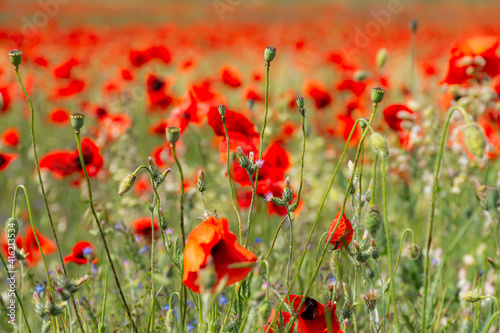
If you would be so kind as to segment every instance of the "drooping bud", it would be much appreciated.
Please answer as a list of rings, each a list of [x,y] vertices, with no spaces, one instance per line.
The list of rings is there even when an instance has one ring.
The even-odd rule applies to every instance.
[[[205,176],[203,170],[200,169],[198,173],[198,177],[197,181],[196,186],[199,192],[204,192],[206,189],[206,183]]]
[[[6,222],[5,229],[6,232],[9,238],[11,238],[15,239],[17,237],[19,230],[19,223],[17,218],[13,217],[9,217]],[[12,232],[10,231],[14,230],[14,236],[12,237]]]
[[[15,49],[16,50],[11,50],[9,53],[10,62],[13,64],[16,69],[18,68],[22,61],[22,55],[23,55],[22,51]]]
[[[369,125],[369,120],[365,118],[361,118],[361,120],[360,120],[359,124],[363,130],[364,129]]]
[[[225,106],[222,104],[221,103],[218,107],[219,114],[224,118],[225,116]]]
[[[383,99],[385,92],[384,90],[378,87],[372,89],[371,98],[373,103],[376,104],[380,103]]]
[[[382,223],[382,219],[378,206],[374,205],[368,208],[368,211],[366,215],[365,221],[365,225],[370,234],[371,234],[374,238],[376,234]]]
[[[173,332],[175,326],[175,322],[176,320],[174,311],[171,309],[170,308],[167,312],[166,317],[166,326],[168,333]]]
[[[76,130],[74,131],[79,131],[83,126],[84,125],[84,121],[85,115],[84,115],[80,113],[75,113],[71,115],[70,114],[71,126]]]
[[[283,201],[288,203],[289,202],[291,201],[293,197],[293,193],[290,186],[290,181],[289,177],[286,177],[285,182],[285,186],[283,191],[282,196]]]
[[[460,296],[464,301],[470,303],[474,303],[482,299],[481,295],[480,295],[473,291],[468,291],[463,293]]]
[[[486,146],[486,142],[484,136],[482,132],[477,124],[468,124],[464,131],[466,145],[470,152],[479,158],[483,158],[484,151]]]
[[[421,253],[420,248],[417,244],[413,243],[412,244],[409,248],[409,257],[413,260],[415,260],[419,258],[420,254]]]
[[[124,178],[120,184],[118,194],[119,196],[123,196],[126,193],[132,189],[135,183],[137,178],[136,173],[132,173],[130,174]]]
[[[371,135],[371,144],[373,148],[377,153],[381,152],[386,156],[390,155],[389,154],[389,150],[388,143],[384,136],[374,131]]]
[[[383,48],[381,48],[378,52],[376,56],[376,61],[378,68],[382,68],[385,64],[387,60],[388,56],[388,54],[387,49]]]
[[[269,47],[266,47],[264,55],[265,60],[269,63],[275,58],[276,54],[276,48],[272,46],[267,46]]]
[[[261,323],[267,323],[270,316],[271,316],[272,310],[272,305],[270,301],[268,300],[264,300],[260,305],[258,310],[259,316],[260,321],[261,319]]]
[[[353,76],[354,80],[360,82],[365,80],[371,73],[369,71],[363,70],[357,70],[354,74]]]
[[[180,129],[176,127],[168,127],[166,130],[166,137],[168,142],[175,145],[175,143],[179,140],[180,134]]]

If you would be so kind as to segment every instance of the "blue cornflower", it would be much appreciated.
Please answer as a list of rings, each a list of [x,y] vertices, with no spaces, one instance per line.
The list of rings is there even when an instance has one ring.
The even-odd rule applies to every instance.
[[[38,293],[40,293],[44,290],[44,286],[43,288],[39,283],[38,286],[35,287],[35,291]]]
[[[84,248],[82,251],[85,256],[89,256],[93,251],[91,247],[87,246],[89,247]]]
[[[227,304],[228,298],[223,294],[219,297],[218,301],[220,306],[223,306]]]

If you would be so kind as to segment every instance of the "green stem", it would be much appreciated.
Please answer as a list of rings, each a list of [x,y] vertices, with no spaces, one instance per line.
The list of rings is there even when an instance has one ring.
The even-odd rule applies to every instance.
[[[483,332],[486,333],[488,333],[491,326],[496,317],[500,317],[500,311],[492,315],[488,324]]]
[[[109,264],[109,260],[107,264],[105,283],[105,288],[104,292],[102,308],[101,313],[101,319],[99,327],[99,333],[104,333],[105,331],[106,324],[105,323],[105,316],[107,299],[108,285]]]
[[[242,233],[242,225],[240,213],[236,203],[235,193],[234,186],[232,181],[230,172],[229,151],[230,144],[229,141],[229,137],[226,124],[225,116],[222,116],[222,120],[224,128],[226,140],[226,166],[227,174],[231,192],[231,196],[233,208],[237,216],[238,221],[239,233],[239,238],[241,243],[243,242]],[[247,227],[248,229],[248,224]]]
[[[304,163],[306,146],[306,142],[305,121],[305,112],[302,117],[302,121],[301,125],[302,131],[302,139],[303,137],[302,144],[301,162],[300,171],[300,183],[298,192],[297,197],[297,204],[299,204],[303,186],[303,177]]]
[[[432,241],[432,234],[434,222],[436,194],[437,196],[438,179],[443,155],[447,132],[451,119],[452,114],[456,110],[460,111],[467,123],[471,123],[464,108],[456,105],[450,108],[442,135],[439,153],[437,161],[433,185],[431,200],[430,216],[427,230],[424,266],[424,282],[423,307],[421,327],[423,333],[427,332],[426,321],[426,317],[428,285],[428,280],[430,257],[430,249]]]
[[[376,172],[377,170],[378,154],[375,154],[375,157],[373,163],[373,175],[371,197],[370,201],[370,205],[372,206],[374,205],[376,189],[376,182],[377,174]]]
[[[263,149],[264,135],[267,123],[268,111],[268,103],[269,81],[269,74],[270,62],[266,62],[266,78],[265,101],[265,112],[263,126],[261,130],[259,152],[259,160],[262,159]],[[257,190],[258,180],[260,168],[257,168],[255,176],[255,183],[253,188],[251,202],[248,215],[247,224],[246,236],[245,243],[245,248],[248,248],[248,242],[251,229],[251,221],[253,209],[254,204]]]
[[[68,277],[66,266],[63,257],[60,245],[58,240],[47,197],[39,165],[36,142],[36,138],[34,126],[35,119],[34,110],[33,104],[31,98],[27,92],[25,88],[21,78],[19,74],[18,68],[16,65],[15,70],[16,76],[25,96],[29,102],[31,119],[30,124],[30,129],[32,141],[32,145],[36,168],[39,182],[50,225],[52,234],[54,238],[58,252],[61,267],[62,267],[65,276]],[[82,333],[85,332],[80,318],[78,314],[75,301],[73,295],[71,295],[71,301],[73,305],[75,312],[77,315],[78,322]]]
[[[93,215],[95,222],[97,226],[105,249],[108,259],[110,265],[113,273],[116,285],[125,308],[133,330],[135,333],[139,333],[138,332],[136,327],[129,307],[124,296],[119,280],[118,275],[115,269],[112,259],[103,230],[102,229],[100,221],[95,210],[93,200],[90,179],[87,172],[81,146],[80,135],[80,131],[75,131],[75,135],[82,169],[85,175],[88,189],[89,201],[89,205]]]
[[[393,276],[395,276],[397,271],[400,260],[403,244],[405,237],[405,236],[407,232],[411,232],[412,236],[412,245],[414,242],[414,233],[412,229],[406,229],[403,233],[401,240],[398,256],[398,258],[394,269]]]
[[[290,283],[290,270],[292,261],[293,253],[293,241],[294,243],[293,234],[293,224],[294,220],[289,210],[289,205],[286,206],[287,210],[287,214],[290,226],[290,239],[289,250],[289,254],[286,273],[286,287],[288,291],[291,288]]]

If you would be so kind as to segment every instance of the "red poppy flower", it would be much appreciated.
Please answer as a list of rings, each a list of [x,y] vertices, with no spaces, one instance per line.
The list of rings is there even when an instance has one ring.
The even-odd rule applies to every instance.
[[[66,110],[62,109],[54,109],[48,116],[50,121],[55,124],[62,125],[66,125],[66,124],[69,120],[70,119],[69,114]]]
[[[67,86],[58,89],[57,91],[57,95],[62,97],[69,96],[76,94],[84,90],[85,84],[83,81],[79,80],[71,80]]]
[[[345,212],[339,222],[340,210],[336,216],[331,225],[327,237],[327,242],[331,234],[335,228],[337,224],[339,224],[335,232],[330,240],[330,244],[334,245],[334,249],[339,249],[343,244],[340,239],[344,240],[346,245],[349,245],[352,240],[353,236],[353,231],[351,223],[346,217]]]
[[[121,75],[124,80],[128,81],[133,80],[133,77],[131,71],[127,69],[123,69],[121,72]]]
[[[309,297],[306,298],[302,306],[298,308],[303,299],[303,296],[291,295],[286,301],[288,304],[292,303],[295,312],[298,312],[297,327],[297,333],[326,333],[330,332],[335,333],[344,333],[340,330],[340,326],[336,314],[336,304],[329,302],[326,306]],[[283,327],[279,325],[280,318],[276,318],[274,329],[282,330],[287,325],[291,318],[291,315],[287,312],[281,310],[281,314]],[[326,316],[330,313],[331,330],[328,329]],[[264,328],[265,331],[274,318],[274,313],[269,319],[267,324]],[[295,324],[294,324],[289,332],[293,332]],[[268,332],[275,332],[272,328]]]
[[[216,94],[210,90],[210,81],[204,81],[199,84],[193,84],[191,88],[196,97],[198,101],[202,102],[206,102],[212,100],[216,97]]]
[[[1,153],[0,151],[0,172],[4,170],[9,166],[10,162],[11,162],[17,158],[17,154]]]
[[[226,108],[225,115],[226,127],[231,141],[232,135],[239,134],[249,139],[254,138],[258,138],[259,134],[255,131],[254,126],[244,115],[230,110]],[[216,136],[225,137],[225,133],[223,124],[217,107],[211,107],[208,112],[208,123],[212,128]]]
[[[135,235],[143,237],[151,242],[152,237],[151,218],[152,217],[145,217],[139,218],[135,220],[131,223]],[[155,239],[158,237],[157,232],[159,231],[159,227],[158,223],[156,219],[153,219],[154,223]]]
[[[231,87],[235,88],[241,86],[242,78],[241,80],[241,75],[237,69],[231,66],[226,66],[221,69],[221,78],[223,83],[230,87]]]
[[[358,81],[355,81],[351,79],[343,79],[337,86],[337,90],[341,91],[346,90],[350,91],[356,96],[361,96],[364,92],[366,88],[366,83]]]
[[[12,250],[12,248],[9,249],[9,247],[6,230],[4,230],[1,235],[0,241],[2,252],[5,258],[6,257],[10,257],[9,250]],[[18,233],[18,234],[15,240],[15,245],[16,249],[22,249],[23,247],[22,242],[23,244],[21,233]]]
[[[75,66],[79,64],[79,61],[74,58],[71,58],[71,59],[62,64],[55,68],[54,72],[54,76],[57,78],[66,79],[71,77],[71,71]]]
[[[216,219],[212,216],[193,229],[188,238],[184,253],[184,266],[183,281],[186,286],[195,292],[200,293],[200,286],[197,281],[200,270],[204,268],[210,256],[212,257],[215,270],[217,277],[217,282],[213,289],[215,289],[222,279],[227,276],[226,285],[231,285],[241,280],[247,276],[251,270],[251,267],[237,268],[230,267],[233,265],[246,263],[252,264],[257,261],[256,255],[241,246],[237,241],[237,237],[228,230],[228,222],[226,218]]]
[[[35,235],[32,229],[29,225],[26,230],[26,238],[24,244],[25,253],[29,253],[26,259],[30,266],[30,267],[34,265],[41,260],[41,252],[36,241]],[[56,246],[54,242],[47,237],[42,234],[35,228],[36,235],[40,243],[41,250],[42,250],[44,255],[46,256],[56,251]]]
[[[168,107],[173,101],[172,97],[168,96],[165,91],[166,87],[165,81],[161,80],[157,77],[153,75],[149,75],[147,79],[147,88],[148,96],[151,107],[158,107],[164,109]]]
[[[79,241],[81,242],[76,243],[72,250],[72,253],[64,258],[64,261],[66,265],[68,262],[72,262],[79,265],[83,265],[88,263],[88,258],[90,255],[94,250],[94,248],[92,244],[88,242],[84,241]],[[94,264],[98,262],[98,258],[94,258],[92,262]],[[86,253],[88,251],[91,253]]]
[[[126,132],[128,129],[132,127],[132,121],[129,115],[125,113],[121,113],[119,114],[115,114],[109,115],[100,119],[100,123],[108,136],[113,139],[115,139]]]
[[[184,131],[188,124],[191,123],[201,124],[207,111],[205,104],[198,104],[192,92],[188,92],[183,98],[180,105],[175,108],[171,111],[171,118],[179,120],[175,126],[180,128],[181,132]]]
[[[355,122],[351,114],[338,114],[337,117],[337,126],[336,131],[346,142],[354,126]],[[362,132],[358,126],[354,130],[351,139],[349,146],[356,146],[361,138]]]
[[[326,90],[323,84],[316,81],[308,80],[304,82],[303,89],[304,94],[314,99],[315,107],[318,109],[322,109],[329,105],[332,101],[330,94]]]
[[[14,128],[9,128],[4,131],[2,135],[2,140],[5,145],[16,147],[19,143],[19,133],[17,129],[17,128],[12,127]]]
[[[404,118],[412,115],[413,111],[404,105],[398,104],[394,104],[387,107],[383,110],[383,114],[386,121],[390,128],[396,131],[402,131],[401,123],[406,119]]]
[[[47,67],[49,64],[47,60],[43,57],[38,57],[34,59],[34,62],[38,65],[42,67]]]
[[[10,97],[8,93],[8,88],[6,87],[2,87],[4,88],[0,88],[0,111],[3,112],[7,111],[9,107],[10,103]]]
[[[154,59],[160,59],[163,63],[168,64],[171,60],[171,56],[169,50],[164,46],[153,46],[143,51],[139,51],[131,50],[129,54],[130,61],[132,65],[136,67],[140,67],[145,64]]]
[[[496,52],[497,52],[500,42],[498,37],[480,36],[468,38],[457,41],[452,47],[450,51],[450,56],[446,76],[442,82],[449,84],[466,84],[472,78],[484,73],[490,77],[494,77],[500,73],[500,59]]]
[[[40,160],[40,168],[46,168],[53,172],[56,177],[64,177],[78,171],[83,175],[83,171],[79,157],[77,148],[74,152],[66,151],[56,151],[48,154]],[[90,177],[96,176],[102,167],[103,165],[103,159],[99,149],[92,140],[86,138],[81,141],[82,147],[82,154],[87,168],[87,172]]]

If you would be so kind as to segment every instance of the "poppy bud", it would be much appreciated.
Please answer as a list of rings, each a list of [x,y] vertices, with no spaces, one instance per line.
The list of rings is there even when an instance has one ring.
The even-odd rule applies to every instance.
[[[225,116],[225,106],[222,104],[221,103],[218,107],[219,114],[224,118]]]
[[[463,293],[460,296],[464,301],[470,303],[474,303],[482,299],[481,295],[480,295],[473,291],[468,291]]]
[[[276,48],[272,46],[267,46],[265,50],[264,57],[267,63],[269,63],[275,58],[276,54]]]
[[[413,243],[409,248],[409,257],[413,260],[415,260],[419,258],[420,254],[420,249],[418,245]]]
[[[198,178],[196,186],[199,192],[204,192],[206,189],[206,185],[205,176],[203,170],[200,169],[198,173]]]
[[[71,115],[70,114],[71,126],[76,130],[74,131],[79,131],[83,126],[84,125],[84,121],[85,115],[84,115],[80,113],[75,113]]]
[[[387,61],[388,55],[387,49],[383,48],[381,48],[378,52],[376,56],[376,62],[378,67],[381,68],[385,65],[386,61]]]
[[[491,258],[489,257],[487,257],[487,261],[491,264],[494,270],[500,270],[500,263],[496,262]]]
[[[386,156],[390,155],[389,154],[388,142],[387,141],[382,135],[376,132],[375,132],[371,134],[371,144],[373,148],[377,153],[382,152]]]
[[[168,127],[166,131],[166,135],[167,141],[174,145],[179,139],[180,133],[180,129],[176,127]]]
[[[383,99],[385,92],[384,90],[378,87],[372,89],[371,98],[373,103],[376,104],[380,103]]]
[[[360,122],[359,123],[362,129],[364,129],[368,126],[369,122],[369,120],[365,118],[361,118]]]
[[[382,220],[380,212],[378,208],[379,207],[375,205],[368,207],[368,211],[366,215],[365,222],[365,226],[372,236],[375,236],[382,222]]]
[[[13,217],[9,217],[6,222],[5,230],[6,230],[7,235],[12,234],[11,232],[8,232],[13,229],[14,231],[14,236],[9,236],[9,238],[13,238],[14,240],[17,236],[19,231],[19,223],[17,218]]]
[[[415,33],[417,31],[418,25],[418,21],[413,19],[414,20],[410,20],[409,25],[409,27],[412,33]]]
[[[272,312],[272,305],[270,301],[268,300],[264,300],[260,305],[258,310],[259,316],[260,321],[261,319],[261,323],[267,323],[270,316]]]
[[[365,70],[357,70],[354,74],[353,76],[354,80],[360,82],[365,80],[370,74],[371,73]]]
[[[14,66],[17,69],[20,64],[21,64],[22,60],[22,55],[23,55],[22,51],[16,49],[9,52],[10,63],[11,62]]]
[[[305,105],[304,98],[300,96],[296,98],[296,103],[299,108],[299,109],[303,109]]]
[[[479,158],[482,158],[486,144],[485,139],[482,132],[479,128],[477,124],[468,124],[464,131],[466,145],[470,152]]]
[[[175,322],[176,320],[174,312],[171,308],[167,311],[166,318],[166,327],[168,332],[173,332],[173,330],[175,326]]]
[[[136,181],[137,177],[135,173],[132,173],[130,174],[124,178],[120,184],[118,194],[120,196],[122,196],[126,193],[132,189]]]

